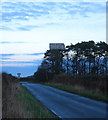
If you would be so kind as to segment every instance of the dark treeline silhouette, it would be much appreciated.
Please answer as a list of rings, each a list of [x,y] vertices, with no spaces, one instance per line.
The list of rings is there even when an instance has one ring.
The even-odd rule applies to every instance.
[[[47,81],[53,78],[53,76],[57,75],[62,73],[67,74],[74,76],[78,76],[82,75],[84,76],[86,75],[91,76],[95,75],[96,76],[107,76],[108,74],[108,44],[104,43],[106,42],[100,42],[96,43],[93,41],[84,42],[86,41],[79,43],[78,43],[74,45],[73,44],[66,46],[66,49],[64,50],[47,50],[45,54],[44,53],[44,58],[42,63],[39,67],[37,71],[37,72],[34,73],[35,78],[40,81]]]
[[[78,43],[74,45],[70,44],[72,45],[66,47],[67,49],[63,52],[66,53],[67,58],[66,62],[67,60],[66,68],[67,66],[67,73],[72,73],[74,75],[78,75],[93,74],[97,74],[101,75],[100,74],[104,75],[108,73],[108,44],[104,43],[106,42],[101,42],[95,43],[94,41],[90,41],[88,42],[84,42]]]

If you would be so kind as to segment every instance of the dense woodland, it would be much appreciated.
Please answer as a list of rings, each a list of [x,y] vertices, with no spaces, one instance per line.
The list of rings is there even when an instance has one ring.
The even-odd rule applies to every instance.
[[[55,75],[61,74],[65,74],[75,76],[108,76],[108,44],[104,43],[106,42],[101,42],[101,41],[96,43],[93,41],[87,41],[89,42],[84,42],[78,43],[74,45],[73,44],[66,46],[66,49],[64,50],[47,50],[45,54],[44,53],[44,58],[42,63],[39,67],[37,71],[37,72],[34,73],[36,80],[42,81],[42,82],[51,80]]]

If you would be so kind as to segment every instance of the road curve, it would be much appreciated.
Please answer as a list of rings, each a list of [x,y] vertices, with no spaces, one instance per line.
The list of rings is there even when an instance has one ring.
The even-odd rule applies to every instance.
[[[34,84],[26,82],[21,84],[26,87],[35,97],[37,99],[49,109],[60,118],[64,119],[65,118],[106,118],[107,113],[106,109],[108,105],[108,104],[105,104],[105,103],[93,100],[70,93],[54,88],[47,86],[46,86],[39,84]]]

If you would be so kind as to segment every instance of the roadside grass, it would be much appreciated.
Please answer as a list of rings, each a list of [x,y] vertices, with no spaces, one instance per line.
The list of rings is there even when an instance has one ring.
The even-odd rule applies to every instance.
[[[96,100],[108,103],[108,96],[107,95],[103,95],[98,93],[94,93],[91,91],[82,89],[77,87],[78,88],[74,88],[74,86],[61,84],[57,83],[44,83],[44,85],[50,86],[56,88],[66,91],[70,93],[72,93],[82,96]]]
[[[25,87],[21,86],[21,90],[17,96],[16,96],[18,101],[22,103],[24,108],[27,113],[30,113],[31,118],[57,118],[57,116],[52,113],[45,107],[37,100],[34,98],[34,97]]]
[[[1,105],[0,107],[2,107],[2,117],[4,119],[9,119],[7,118],[12,119],[10,118],[14,119],[19,118],[17,119],[24,118],[28,119],[31,118],[29,119],[35,118],[33,119],[41,118],[39,119],[44,118],[48,119],[47,118],[55,119],[58,117],[55,115],[50,111],[48,109],[32,96],[30,92],[24,87],[23,87],[18,83],[16,82],[19,82],[16,78],[11,75],[6,73],[2,73],[1,75],[0,73],[0,81],[2,77],[2,106]],[[1,113],[0,115],[1,117]]]

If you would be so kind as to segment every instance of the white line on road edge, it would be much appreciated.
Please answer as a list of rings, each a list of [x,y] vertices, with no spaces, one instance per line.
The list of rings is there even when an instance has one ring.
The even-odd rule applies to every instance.
[[[62,119],[62,117],[57,115],[57,114],[54,110],[50,109],[52,112],[60,118]]]

